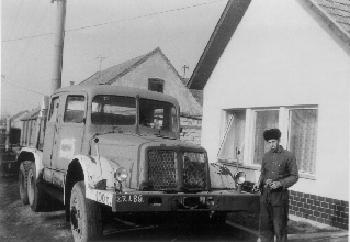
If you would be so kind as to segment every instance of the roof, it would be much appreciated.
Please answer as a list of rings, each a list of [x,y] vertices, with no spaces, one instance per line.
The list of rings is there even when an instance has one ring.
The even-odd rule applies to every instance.
[[[192,89],[202,90],[204,87],[208,78],[209,78],[218,60],[224,51],[225,48],[231,37],[234,33],[236,29],[247,9],[251,1],[252,0],[228,0],[225,8],[222,14],[215,27],[214,31],[211,36],[204,50],[200,59],[195,68],[189,81],[187,86]]]
[[[328,15],[329,21],[331,21],[334,23],[350,38],[350,1],[348,0],[312,0],[311,2],[318,5],[318,7]]]
[[[170,60],[164,55],[159,47],[157,47],[152,51],[148,53],[128,60],[122,63],[97,72],[88,78],[82,81],[79,85],[92,85],[105,84],[109,85],[113,83],[117,79],[127,74],[138,66],[146,61],[150,57],[158,53],[163,57],[174,72],[182,81],[182,78],[177,71],[170,62]]]
[[[117,95],[131,97],[135,97],[137,96],[141,98],[146,98],[150,99],[155,100],[170,102],[178,106],[178,101],[174,98],[170,96],[163,94],[159,92],[151,91],[145,89],[141,89],[128,87],[119,86],[101,85],[91,85],[87,86],[79,85],[71,86],[61,88],[56,90],[54,94],[69,92],[75,92],[73,93],[82,92],[88,93],[90,96],[101,95]]]
[[[248,8],[251,0],[228,0],[227,4],[205,48],[199,61],[196,66],[188,83],[187,88],[201,90],[205,87],[207,81],[210,77],[215,67],[217,62],[223,53],[229,41],[235,32],[241,20]],[[350,56],[350,0],[298,0],[304,8],[310,12],[317,21]]]

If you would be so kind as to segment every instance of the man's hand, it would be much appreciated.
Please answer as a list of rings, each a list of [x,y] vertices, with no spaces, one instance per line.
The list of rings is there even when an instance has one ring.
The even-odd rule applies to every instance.
[[[270,184],[270,188],[273,189],[277,189],[281,187],[282,186],[281,182],[277,180],[278,181],[274,181]]]
[[[252,191],[255,192],[259,191],[259,185],[258,184],[254,184],[252,188]]]

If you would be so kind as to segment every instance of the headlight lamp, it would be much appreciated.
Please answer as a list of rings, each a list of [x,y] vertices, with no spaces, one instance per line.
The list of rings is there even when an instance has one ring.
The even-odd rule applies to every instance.
[[[246,179],[246,174],[243,172],[238,172],[234,175],[234,179],[236,183],[236,184],[241,185],[244,183],[245,183]]]
[[[115,179],[119,182],[125,181],[127,179],[128,175],[127,170],[123,167],[121,167],[115,170]]]

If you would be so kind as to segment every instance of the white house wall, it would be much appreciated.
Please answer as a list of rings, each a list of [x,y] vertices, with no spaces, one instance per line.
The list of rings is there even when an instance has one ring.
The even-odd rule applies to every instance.
[[[298,2],[293,0],[284,1],[278,0],[253,0],[234,35],[231,39],[204,89],[202,144],[207,150],[210,162],[215,162],[219,144],[222,109],[239,108],[281,106],[288,106],[304,104],[318,104],[318,122],[316,168],[315,179],[300,178],[298,182],[292,189],[307,193],[339,199],[348,200],[349,144],[349,93],[350,71],[350,58],[332,38]]]

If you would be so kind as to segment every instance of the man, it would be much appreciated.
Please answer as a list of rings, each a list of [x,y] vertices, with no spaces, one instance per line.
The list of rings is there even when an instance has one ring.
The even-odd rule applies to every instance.
[[[289,197],[287,189],[296,183],[298,178],[298,173],[295,156],[291,152],[284,150],[282,146],[279,145],[281,134],[279,129],[264,130],[263,136],[264,140],[269,144],[270,151],[264,154],[261,166],[261,173],[258,184],[261,192],[260,201],[260,221],[261,241],[274,241],[274,234],[276,237],[276,241],[287,241],[287,221]]]

